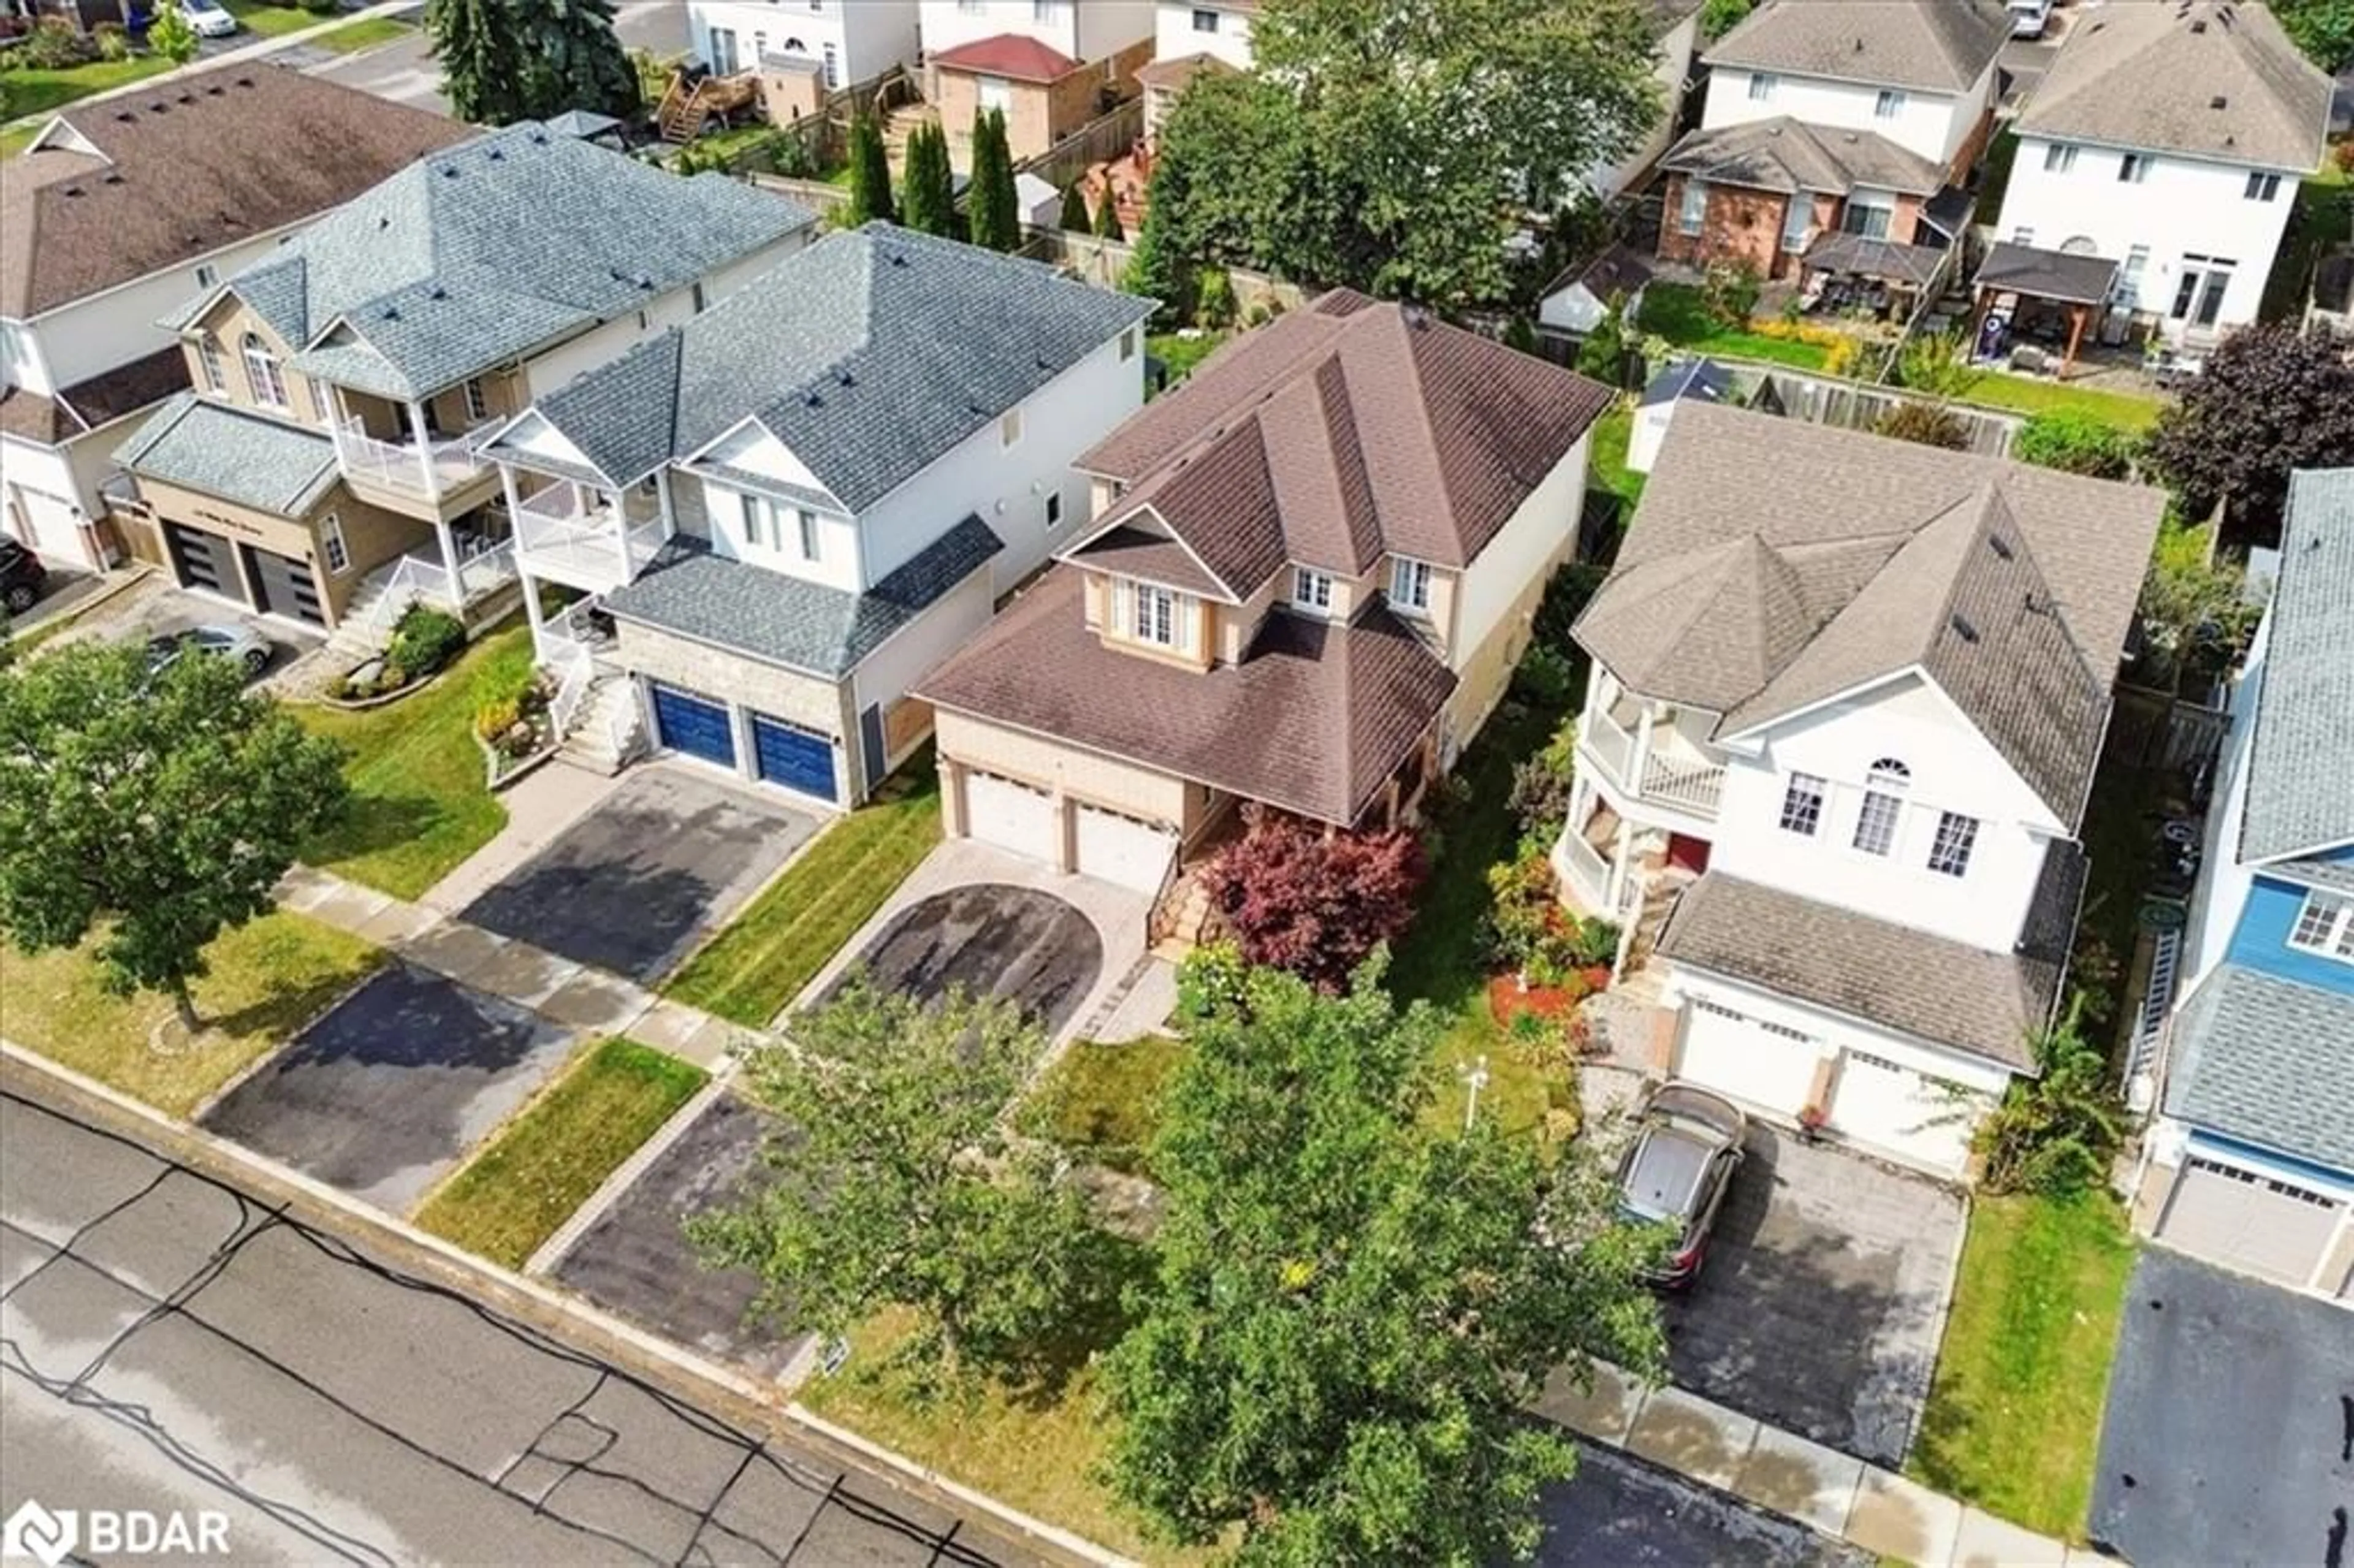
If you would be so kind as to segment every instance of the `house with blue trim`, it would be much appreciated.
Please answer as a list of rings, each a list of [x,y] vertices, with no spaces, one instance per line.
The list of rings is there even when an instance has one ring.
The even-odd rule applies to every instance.
[[[2185,936],[2188,987],[2167,1029],[2160,1097],[2136,1202],[2137,1224],[2164,1244],[2295,1288],[2354,1304],[2354,468],[2294,475],[2274,594],[2233,693],[2207,849]]]

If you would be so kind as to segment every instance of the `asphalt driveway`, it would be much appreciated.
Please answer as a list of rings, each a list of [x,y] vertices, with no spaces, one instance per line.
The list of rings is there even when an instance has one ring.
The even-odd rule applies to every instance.
[[[2232,1564],[2349,1568],[2354,1555],[2354,1313],[2152,1246],[2142,1253],[2132,1277],[2110,1381],[2089,1535],[2140,1568],[2221,1568]]]
[[[1869,1160],[1753,1127],[1748,1154],[1721,1212],[1702,1276],[1690,1290],[1666,1303],[1672,1382],[1753,1417],[1891,1469],[1900,1467],[1930,1383],[1964,1221],[1962,1200],[1947,1189]]]
[[[1548,1532],[1533,1562],[1541,1568],[1693,1568],[1697,1564],[1739,1565],[1743,1568],[1872,1568],[1872,1554],[1625,1454],[1598,1445],[1583,1445],[1575,1478],[1544,1489],[1540,1506]]]
[[[661,979],[771,876],[820,826],[817,817],[777,800],[675,767],[657,767],[636,770],[608,799],[533,858],[465,906],[461,919],[555,954],[649,985]]]
[[[759,1144],[771,1122],[763,1113],[732,1095],[721,1094],[711,1102],[558,1259],[552,1272],[557,1280],[603,1307],[716,1359],[773,1376],[786,1368],[807,1337],[746,1321],[759,1282],[748,1270],[706,1268],[683,1232],[685,1218],[737,1195],[758,1172]]]
[[[960,987],[969,992],[1013,999],[1036,1019],[1051,1036],[1069,1022],[1096,982],[1104,963],[1103,942],[1092,921],[1066,900],[1037,890],[991,883],[960,886],[922,898],[903,910],[865,948],[858,962],[878,985],[931,1001]],[[843,981],[838,979],[824,995],[833,995]]]
[[[395,963],[302,1031],[290,1046],[217,1103],[201,1119],[208,1128],[388,1210],[403,1213],[562,1066],[577,1037],[515,1006],[405,965]]]

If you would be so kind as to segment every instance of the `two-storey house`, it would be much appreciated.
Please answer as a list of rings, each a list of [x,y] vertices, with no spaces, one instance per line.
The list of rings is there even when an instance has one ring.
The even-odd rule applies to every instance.
[[[2161,493],[1699,402],[1679,410],[1612,572],[1574,628],[1595,664],[1576,733],[1571,816],[1553,858],[1571,904],[1622,922],[1637,965],[1653,942],[1665,966],[1653,1065],[1786,1121],[1819,1111],[1838,1137],[1949,1176],[1963,1171],[1975,1122],[2011,1076],[2035,1071],[2029,1038],[2053,1020],[2083,877],[2078,835],[2109,711],[2111,688],[2165,499]]]
[[[2252,0],[2170,0],[2164,4],[2116,4],[2084,10],[2015,123],[2019,146],[1997,224],[1999,249],[2046,253],[2048,273],[2069,275],[2060,260],[2105,263],[2111,305],[2174,340],[2202,341],[2255,319],[2301,181],[2320,168],[2331,98],[2330,78],[2305,58],[2264,7]],[[2030,279],[2010,291],[2029,301],[2046,297]]]
[[[180,345],[160,321],[188,296],[272,251],[302,224],[422,156],[475,134],[468,127],[299,72],[228,66],[141,92],[69,108],[46,123],[22,154],[0,159],[0,528],[61,567],[101,568],[122,555],[101,489],[118,471],[111,457],[133,418],[189,384]]]
[[[1740,264],[1765,277],[1789,277],[1825,237],[1844,234],[1896,246],[1946,249],[1965,226],[1969,203],[1960,191],[1989,139],[1997,97],[1997,59],[2009,26],[1997,0],[1767,0],[1702,55],[1709,73],[1702,122],[1662,159],[1664,210],[1657,252],[1664,259],[1702,266]]]
[[[776,59],[818,61],[824,87],[830,90],[869,79],[896,66],[913,66],[919,52],[919,0],[690,0],[687,16],[690,45],[694,56],[718,76],[758,69],[765,60]]]
[[[2190,986],[2166,1029],[2160,1117],[2147,1136],[2136,1223],[2164,1243],[2273,1281],[2354,1303],[2354,469],[2295,474],[2273,599],[2233,692],[2206,849],[2180,955]]]
[[[920,0],[920,42],[927,59],[968,44],[1008,35],[1027,38],[1079,62],[1104,59],[1153,38],[1156,23],[1154,0]]]
[[[481,619],[514,593],[513,529],[495,468],[474,450],[486,428],[647,336],[695,314],[802,244],[814,225],[806,209],[714,175],[682,179],[614,151],[525,122],[419,161],[327,215],[283,247],[212,283],[172,318],[194,385],[141,425],[117,455],[139,483],[141,552],[165,564],[180,585],[309,624],[380,626],[418,599]]]
[[[1038,264],[878,223],[828,237],[705,313],[535,404],[486,444],[505,473],[538,652],[559,674],[592,742],[602,726],[646,721],[661,747],[828,804],[864,800],[928,733],[929,712],[905,695],[921,672],[979,632],[1002,598],[1076,528],[1086,493],[1070,462],[1143,401],[1142,326],[1151,302],[1082,285]],[[559,620],[542,617],[542,584],[585,596]]]
[[[1176,391],[1156,401],[1077,461],[1093,481],[1092,520],[1057,551],[1058,566],[917,688],[935,707],[947,832],[1150,893],[1161,888],[1181,849],[1199,845],[1246,801],[1343,828],[1398,820],[1500,699],[1547,579],[1574,546],[1591,429],[1610,400],[1601,386],[1417,313],[1339,290],[1221,349]]]

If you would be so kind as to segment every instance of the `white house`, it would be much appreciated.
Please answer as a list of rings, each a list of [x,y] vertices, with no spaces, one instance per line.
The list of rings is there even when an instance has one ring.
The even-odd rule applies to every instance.
[[[222,68],[142,95],[70,108],[48,122],[22,154],[0,159],[0,525],[56,565],[90,569],[107,565],[121,543],[107,536],[102,486],[118,471],[111,456],[133,418],[189,383],[177,341],[160,321],[190,295],[273,250],[308,221],[418,158],[475,133],[453,122],[296,72]],[[330,138],[339,156],[316,156]]]
[[[1082,516],[1087,493],[1070,461],[1142,402],[1146,302],[1064,280],[1048,267],[878,224],[828,237],[696,317],[536,402],[487,441],[516,515],[563,521],[522,532],[516,552],[540,655],[566,682],[567,718],[594,726],[644,716],[659,746],[830,805],[861,801],[929,732],[928,710],[904,698],[917,676],[988,622],[999,599],[1039,568]],[[536,589],[548,583],[583,599],[570,614],[544,619]]]
[[[2177,0],[2168,4],[2115,4],[2083,12],[2017,122],[2019,146],[1996,229],[2005,241],[2078,257],[2098,257],[2115,266],[2112,303],[2176,339],[2204,339],[2254,320],[2302,179],[2320,168],[2331,95],[2330,79],[2301,55],[2265,8],[2253,0]]]
[[[1242,71],[1253,68],[1252,23],[1258,8],[1257,0],[1161,0],[1155,10],[1155,60],[1167,62],[1204,54]]]
[[[1032,39],[1082,63],[1101,59],[1156,34],[1155,0],[920,0],[920,42],[928,58],[960,46],[1009,34]]]
[[[721,75],[756,69],[763,58],[773,55],[821,61],[826,88],[832,89],[872,78],[896,65],[914,65],[919,48],[919,0],[690,0],[688,14],[690,46],[695,58]]]
[[[1646,0],[1644,10],[1654,37],[1653,79],[1660,92],[1661,111],[1650,129],[1624,157],[1597,166],[1587,174],[1585,185],[1597,197],[1608,202],[1624,192],[1631,182],[1649,169],[1668,149],[1681,111],[1685,92],[1693,72],[1700,26],[1700,7],[1695,0]]]
[[[1572,811],[1553,859],[1572,904],[1623,923],[1638,964],[1652,948],[1664,963],[1658,1068],[1721,1090],[1776,1120],[1819,1110],[1837,1137],[1942,1174],[1961,1173],[1974,1124],[2009,1077],[2034,1070],[2027,1041],[2054,1015],[2084,876],[2078,832],[2108,714],[2111,685],[2165,498],[2158,493],[1693,401],[1681,407],[1613,571],[1574,630],[1596,662],[1576,736]]]

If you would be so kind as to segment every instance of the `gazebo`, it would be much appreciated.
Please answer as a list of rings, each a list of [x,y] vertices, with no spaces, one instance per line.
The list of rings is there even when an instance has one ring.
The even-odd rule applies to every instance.
[[[2043,335],[2038,327],[2050,325],[2054,338],[2065,332],[2062,375],[2071,369],[2083,341],[2105,313],[2118,273],[2118,263],[2093,254],[2045,249],[2009,241],[1993,246],[1975,280],[1972,340],[1977,358],[1993,358],[2013,337]]]
[[[1921,297],[1935,289],[1954,251],[1832,230],[1819,237],[1801,258],[1801,276],[1808,297],[1819,296],[1835,306],[1850,299],[1900,319],[1909,318]]]

